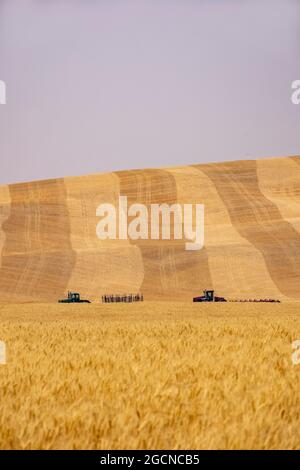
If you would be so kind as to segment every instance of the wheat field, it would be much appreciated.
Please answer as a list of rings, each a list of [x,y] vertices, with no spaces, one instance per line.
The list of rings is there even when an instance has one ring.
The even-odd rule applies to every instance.
[[[0,365],[0,449],[271,449],[300,449],[300,366],[293,365],[291,359],[291,342],[300,338],[300,309],[297,303],[283,304],[222,304],[202,305],[174,302],[146,302],[142,304],[120,305],[66,305],[44,304],[0,305],[0,340],[5,341],[7,350],[7,365]]]

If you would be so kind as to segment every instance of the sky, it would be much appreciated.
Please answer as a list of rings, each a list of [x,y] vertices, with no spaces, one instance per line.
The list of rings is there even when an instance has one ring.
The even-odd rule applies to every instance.
[[[300,78],[300,0],[0,0],[0,79],[6,83],[6,105],[0,105],[0,184],[128,169],[168,166],[300,154],[300,107],[291,102],[291,83]]]

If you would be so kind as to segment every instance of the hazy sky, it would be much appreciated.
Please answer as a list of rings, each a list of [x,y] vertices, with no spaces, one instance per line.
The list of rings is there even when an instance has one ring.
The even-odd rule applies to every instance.
[[[300,0],[0,0],[0,78],[7,84],[7,105],[0,105],[0,183],[4,183],[134,168],[152,167],[295,154],[300,154],[300,106],[291,104],[291,82],[300,78]]]

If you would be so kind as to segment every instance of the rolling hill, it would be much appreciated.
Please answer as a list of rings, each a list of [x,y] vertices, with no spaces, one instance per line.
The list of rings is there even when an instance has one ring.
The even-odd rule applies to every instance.
[[[0,186],[0,302],[51,302],[63,297],[68,290],[80,291],[85,298],[98,299],[105,293],[127,293],[140,291],[150,300],[189,300],[206,288],[215,288],[218,294],[230,298],[278,298],[282,300],[300,300],[300,157],[287,157],[158,169],[128,171]],[[148,205],[158,203],[205,204],[205,247],[198,251],[185,251],[185,240],[99,240],[96,235],[96,227],[99,220],[95,213],[100,203],[118,204],[119,195],[126,195],[130,204],[136,202]]]

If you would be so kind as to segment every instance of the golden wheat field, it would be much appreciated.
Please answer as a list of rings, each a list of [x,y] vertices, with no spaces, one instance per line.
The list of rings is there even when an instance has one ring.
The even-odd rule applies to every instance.
[[[276,449],[300,449],[300,366],[293,365],[291,359],[291,342],[300,338],[300,307],[297,303],[285,304],[217,304],[207,305],[161,302],[146,302],[142,304],[120,305],[66,305],[44,304],[0,305],[0,340],[5,341],[7,349],[7,365],[0,365],[0,449]]]

